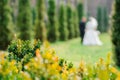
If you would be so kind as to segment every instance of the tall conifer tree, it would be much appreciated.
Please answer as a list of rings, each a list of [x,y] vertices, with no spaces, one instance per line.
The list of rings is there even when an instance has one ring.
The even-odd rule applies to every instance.
[[[102,9],[103,8],[99,6],[97,9],[97,16],[98,26],[98,30],[101,32],[103,32],[103,25],[102,22],[103,24],[102,16],[103,18],[102,11],[103,13]]]
[[[19,3],[18,8],[18,12],[17,23],[17,27],[19,34],[19,38],[23,40],[30,40],[32,36],[32,30],[33,32],[32,27],[32,14],[31,10],[32,12],[31,8],[30,4],[31,6],[30,1],[31,0],[20,0],[18,1]]]
[[[120,67],[120,0],[113,0],[115,1],[113,10],[112,23],[112,42],[114,46],[114,54],[116,62],[116,65]]]
[[[97,15],[98,25],[98,30],[100,30],[102,32],[107,32],[108,28],[108,16],[106,7],[99,6],[97,11]]]
[[[107,32],[109,27],[108,24],[108,17],[107,8],[105,6],[103,9],[103,16],[104,20],[103,18],[104,26],[104,32]]]
[[[49,0],[48,3],[48,21],[49,19],[48,28],[48,39],[50,42],[54,42],[58,40],[59,38],[59,29],[58,26],[59,28],[58,23],[56,16],[57,16],[56,13],[56,8],[55,1],[57,0]]]
[[[80,32],[79,31],[79,20],[78,13],[76,9],[74,9],[73,14],[73,18],[74,26],[74,30],[75,36],[73,37],[79,37]]]
[[[68,38],[68,34],[67,21],[67,17],[66,8],[63,2],[61,2],[59,14],[59,30],[60,36],[60,40],[67,40]]]
[[[46,38],[46,28],[44,20],[45,22],[45,13],[46,15],[45,10],[45,4],[44,0],[37,0],[37,13],[36,17],[35,30],[35,38],[37,39],[41,39],[39,40],[44,41]]]
[[[12,21],[11,10],[9,4],[9,0],[0,0],[0,49],[4,50],[7,49],[8,44],[9,44],[12,39],[11,28],[12,30]]]
[[[69,30],[68,38],[71,39],[73,38],[75,34],[74,33],[74,28],[73,15],[73,11],[70,1],[69,1],[67,5],[67,22],[68,32]]]
[[[79,1],[77,7],[79,19],[79,23],[80,22],[83,16],[83,11],[84,13],[83,8],[83,3]]]

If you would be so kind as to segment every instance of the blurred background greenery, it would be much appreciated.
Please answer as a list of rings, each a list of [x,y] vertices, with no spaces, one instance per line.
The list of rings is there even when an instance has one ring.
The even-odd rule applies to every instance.
[[[56,49],[59,56],[67,59],[76,63],[77,63],[78,60],[83,59],[87,60],[90,58],[92,63],[93,62],[97,60],[97,59],[101,57],[105,57],[108,52],[112,52],[111,32],[111,15],[113,0],[0,0],[0,9],[1,7],[0,14],[0,49],[2,50],[6,50],[11,41],[16,39],[29,40],[38,39],[42,42],[46,40],[48,40],[52,45]],[[79,23],[84,15],[87,18],[91,16],[95,17],[98,21],[99,27],[98,25],[98,29],[101,33],[100,38],[103,42],[103,46],[84,46],[80,44],[80,40]]]

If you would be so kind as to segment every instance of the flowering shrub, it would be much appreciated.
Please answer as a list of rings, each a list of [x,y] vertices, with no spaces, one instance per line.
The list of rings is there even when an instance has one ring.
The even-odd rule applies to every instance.
[[[120,72],[116,68],[111,65],[111,57],[110,53],[108,54],[107,59],[106,61],[101,58],[98,62],[95,63],[95,65],[87,64],[83,61],[81,61],[79,67],[77,68],[76,69],[72,63],[69,63],[63,59],[59,59],[57,55],[56,57],[55,51],[52,47],[51,49],[48,42],[46,42],[42,45],[41,45],[40,49],[38,48],[36,48],[35,53],[35,57],[31,57],[29,61],[23,65],[22,66],[22,62],[19,62],[15,59],[10,60],[10,61],[7,59],[6,58],[7,55],[3,54],[0,55],[0,80],[120,80]],[[24,71],[20,68],[24,67]]]
[[[3,58],[7,55],[3,54],[0,54],[0,80],[17,80],[15,79],[20,80],[31,80],[31,77],[25,72],[19,71],[18,67],[16,66],[16,62],[17,61],[13,60],[9,62],[7,59]]]
[[[8,50],[9,53],[8,58],[10,60],[16,60],[17,62],[21,62],[24,67],[24,63],[25,65],[28,61],[29,63],[29,60],[33,57],[35,57],[35,51],[38,49],[40,49],[41,44],[39,40],[37,41],[35,40],[33,44],[28,40],[25,41],[20,40],[14,41],[10,44],[12,45],[9,45]],[[23,66],[22,69],[23,70],[24,70]]]

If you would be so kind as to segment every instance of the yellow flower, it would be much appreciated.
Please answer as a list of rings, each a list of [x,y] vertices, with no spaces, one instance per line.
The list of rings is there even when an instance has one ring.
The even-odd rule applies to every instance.
[[[107,64],[107,66],[110,65],[111,61],[111,54],[113,54],[109,52],[107,56],[106,66]]]
[[[61,66],[57,66],[57,70],[60,71],[62,71],[62,67]]]
[[[117,77],[116,80],[120,80],[120,77]]]
[[[111,72],[116,74],[118,71],[116,68],[112,67],[111,69],[110,67]]]
[[[120,72],[118,72],[116,80],[120,80]]]
[[[71,73],[77,72],[76,71],[76,69],[74,68],[72,68],[68,71]]]
[[[15,65],[16,61],[14,60],[12,60],[10,64],[13,65]]]
[[[43,42],[43,44],[45,48],[49,48],[50,46],[49,42],[47,40]]]
[[[29,77],[31,76],[26,72],[21,72],[20,74],[23,76],[24,80],[33,80]]]
[[[0,58],[1,62],[3,59],[4,61],[5,55],[4,53],[0,53]]]
[[[3,59],[1,62],[1,65],[4,65],[5,61]]]
[[[67,80],[67,76],[66,73],[62,73],[62,78],[63,80]]]
[[[18,69],[16,69],[15,72],[18,73]]]
[[[54,56],[53,59],[54,62],[58,62],[58,56]]]
[[[52,68],[55,69],[56,69],[58,65],[59,64],[55,63],[53,65],[52,63]]]
[[[84,67],[85,64],[84,61],[81,61],[79,66],[82,67]]]
[[[82,60],[80,63],[79,67],[79,71],[82,72],[86,71],[85,62]]]
[[[48,53],[46,53],[42,56],[46,59],[52,59],[52,54],[47,52]]]
[[[104,62],[103,58],[100,58],[99,60],[101,66],[102,64],[103,66]]]
[[[55,49],[53,48],[50,49],[50,50],[53,55],[55,53]]]
[[[40,52],[40,50],[38,48],[36,51],[36,57],[41,57]]]

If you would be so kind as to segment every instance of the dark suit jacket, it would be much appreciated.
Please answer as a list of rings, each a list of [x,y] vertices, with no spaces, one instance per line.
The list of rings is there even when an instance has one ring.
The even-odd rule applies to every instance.
[[[84,37],[85,31],[85,27],[86,23],[84,22],[80,22],[79,26],[80,32],[80,36],[83,37]]]

